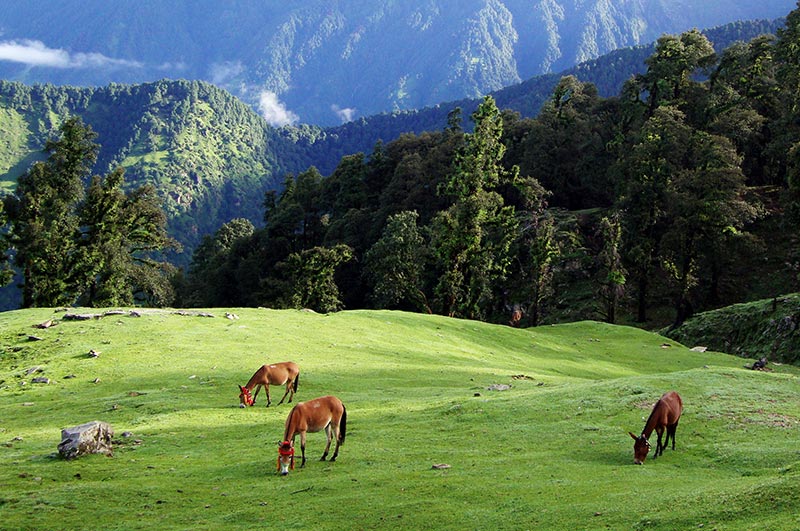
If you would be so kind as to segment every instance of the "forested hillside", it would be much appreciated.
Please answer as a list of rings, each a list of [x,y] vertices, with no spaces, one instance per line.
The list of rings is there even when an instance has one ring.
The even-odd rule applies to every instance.
[[[602,97],[595,86],[568,75],[561,79],[535,119],[503,111],[489,95],[468,118],[455,110],[449,113],[444,130],[400,137],[367,153],[345,156],[327,179],[313,168],[290,179],[265,203],[266,225],[262,230],[240,222],[226,225],[198,249],[189,272],[185,303],[203,306],[262,305],[311,308],[321,311],[360,307],[399,308],[522,325],[585,318],[679,326],[696,311],[797,290],[800,250],[796,227],[800,210],[796,155],[800,139],[796,118],[800,64],[795,52],[800,34],[800,12],[794,11],[778,34],[735,43],[717,55],[709,39],[697,31],[661,37],[645,61],[646,71],[629,79],[616,97]]]
[[[12,131],[8,153],[52,134],[68,112],[83,115],[110,151],[101,156],[103,174],[121,164],[135,184],[153,182],[163,195],[172,230],[186,241],[199,241],[184,276],[174,280],[177,305],[305,307],[324,312],[357,307],[398,308],[521,325],[585,318],[630,322],[679,325],[695,311],[796,290],[799,256],[796,230],[798,199],[795,156],[800,138],[796,117],[800,15],[793,11],[777,35],[762,35],[716,52],[710,40],[697,30],[661,37],[645,60],[645,70],[626,81],[616,95],[604,98],[595,85],[567,75],[559,80],[536,117],[510,112],[487,95],[473,111],[441,107],[445,123],[438,129],[377,143],[368,151],[348,154],[345,141],[336,167],[326,176],[310,165],[313,153],[335,135],[315,127],[274,129],[226,93],[200,82],[168,82],[97,89],[60,89],[3,84]],[[10,234],[15,234],[15,213],[7,209]],[[393,133],[393,114],[380,123]],[[109,112],[119,120],[100,123]],[[367,138],[367,128],[350,130]],[[128,109],[142,109],[135,121]]]
[[[421,108],[445,101],[474,98],[543,73],[558,72],[616,49],[650,43],[662,34],[715,26],[739,20],[770,19],[785,15],[794,5],[793,0],[711,0],[686,6],[682,0],[625,0],[614,2],[587,2],[576,0],[432,0],[421,4],[375,0],[312,1],[299,3],[251,1],[212,2],[141,0],[29,0],[0,11],[0,78],[32,84],[45,82],[81,86],[150,82],[163,78],[205,80],[226,89],[262,112],[274,125],[295,122],[330,125],[383,112]]]
[[[5,141],[0,146],[0,171],[6,175],[2,185],[7,191],[32,161],[43,157],[41,150],[47,139],[56,135],[59,127],[69,115],[79,116],[97,132],[101,146],[95,171],[102,173],[120,165],[125,170],[127,183],[133,187],[148,183],[154,185],[163,199],[171,233],[190,251],[200,239],[234,217],[261,218],[264,192],[277,188],[284,172],[306,169],[309,163],[304,148],[280,135],[246,105],[223,90],[203,82],[163,81],[140,85],[112,85],[100,88],[57,87],[50,85],[29,86],[0,81],[1,132]]]

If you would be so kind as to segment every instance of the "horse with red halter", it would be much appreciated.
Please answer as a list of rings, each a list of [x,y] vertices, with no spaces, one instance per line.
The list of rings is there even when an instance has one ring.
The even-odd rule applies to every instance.
[[[240,407],[253,406],[258,395],[262,387],[266,389],[267,401],[267,408],[271,403],[269,388],[269,384],[280,385],[286,385],[286,391],[278,404],[279,406],[289,394],[288,402],[291,403],[294,394],[297,390],[299,377],[299,368],[297,364],[293,362],[284,362],[274,364],[264,365],[256,371],[245,386],[239,386],[240,392]],[[255,395],[251,395],[251,390],[256,387]]]
[[[669,391],[662,396],[655,405],[640,436],[636,436],[630,431],[629,435],[635,440],[634,451],[634,464],[643,464],[651,447],[648,440],[653,431],[657,432],[658,437],[656,451],[653,457],[654,459],[663,453],[664,448],[669,444],[670,436],[672,440],[672,449],[675,450],[675,433],[683,408],[681,397],[674,391]],[[662,445],[662,435],[666,429],[666,438]]]
[[[298,433],[300,437],[301,451],[302,458],[300,467],[304,467],[306,460],[305,454],[306,432],[314,433],[324,430],[327,437],[327,444],[320,460],[325,461],[329,451],[332,439],[336,438],[336,446],[330,461],[335,461],[338,455],[339,447],[345,442],[347,416],[345,407],[339,399],[333,396],[326,396],[296,404],[289,414],[286,420],[283,442],[279,444],[278,467],[281,475],[286,475],[294,465],[294,439]]]

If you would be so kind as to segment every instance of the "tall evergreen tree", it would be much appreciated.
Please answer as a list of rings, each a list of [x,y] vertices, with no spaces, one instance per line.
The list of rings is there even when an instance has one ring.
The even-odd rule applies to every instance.
[[[11,261],[10,256],[6,254],[10,245],[7,238],[7,225],[8,221],[3,201],[0,201],[0,287],[7,285],[13,280],[13,271],[11,268]]]
[[[451,207],[437,216],[433,224],[433,248],[443,272],[436,288],[440,309],[447,315],[479,319],[485,318],[492,303],[492,290],[505,276],[511,259],[509,250],[515,234],[516,224],[513,207],[507,206],[497,189],[514,181],[516,174],[505,170],[501,163],[505,150],[502,140],[503,123],[501,114],[492,98],[487,96],[472,116],[475,126],[473,132],[467,136],[464,148],[456,157],[452,172],[443,188],[443,192],[452,196],[455,201]]]
[[[175,269],[167,263],[153,258],[153,253],[171,249],[178,249],[179,245],[166,233],[166,218],[153,185],[146,185],[128,193],[124,191],[124,169],[118,168],[104,177],[94,176],[86,194],[86,199],[79,211],[83,235],[80,241],[82,276],[87,280],[79,302],[91,306],[131,305],[138,299],[152,305],[162,306],[171,303],[174,297],[168,279]]]
[[[335,274],[338,267],[353,258],[352,249],[345,245],[340,244],[330,248],[318,247],[291,254],[279,267],[286,270],[291,280],[291,291],[289,305],[295,308],[308,308],[318,312],[325,313],[333,312],[342,309],[341,294],[335,280]]]
[[[422,285],[423,270],[425,265],[424,254],[426,247],[417,226],[418,214],[414,211],[404,211],[390,217],[381,237],[369,250],[365,256],[365,272],[372,284],[372,300],[378,308],[410,308],[431,313]]]
[[[87,179],[96,160],[99,147],[95,142],[97,135],[76,116],[66,120],[60,128],[60,138],[46,142],[45,150],[49,155],[46,161],[35,163],[19,180],[14,194],[7,196],[5,201],[11,223],[10,242],[15,249],[14,262],[23,274],[22,297],[23,307],[71,305],[78,298],[82,282],[80,271],[80,254],[77,249],[80,223],[75,207],[84,198],[84,180]]]

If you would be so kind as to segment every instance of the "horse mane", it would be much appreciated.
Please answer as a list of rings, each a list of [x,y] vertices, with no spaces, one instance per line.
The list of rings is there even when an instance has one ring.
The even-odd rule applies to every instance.
[[[250,390],[257,384],[256,378],[257,378],[263,369],[263,365],[253,374],[247,383],[244,387]]]
[[[656,413],[660,408],[659,407],[662,403],[660,399],[653,408],[648,418],[642,431],[642,435],[645,435],[645,438],[649,438],[655,428],[656,421],[654,417]]]
[[[290,412],[288,417],[287,418],[285,426],[284,441],[289,440],[289,432],[292,421],[293,416],[298,406],[294,406]]]

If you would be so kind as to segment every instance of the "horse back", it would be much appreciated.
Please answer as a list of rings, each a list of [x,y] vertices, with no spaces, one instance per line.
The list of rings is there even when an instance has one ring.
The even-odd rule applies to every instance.
[[[679,394],[674,391],[669,391],[662,396],[656,405],[656,409],[660,409],[660,416],[664,425],[672,425],[678,422],[682,413],[682,400]]]
[[[287,439],[298,433],[305,431],[310,432],[317,432],[323,430],[331,423],[339,425],[344,413],[344,407],[341,400],[333,396],[325,396],[296,404],[287,418],[285,432]]]
[[[267,385],[271,384],[282,385],[288,381],[294,380],[299,373],[299,366],[293,362],[279,362],[281,363],[268,364],[262,365],[251,378],[247,385],[249,389],[258,384]]]

